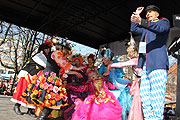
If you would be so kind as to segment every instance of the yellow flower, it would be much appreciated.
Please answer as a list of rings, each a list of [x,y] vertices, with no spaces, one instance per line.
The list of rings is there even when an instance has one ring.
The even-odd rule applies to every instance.
[[[32,84],[30,84],[29,83],[28,88],[31,88],[32,86]]]
[[[27,91],[30,91],[30,88],[28,86]]]
[[[24,91],[22,95],[24,96],[28,96],[27,95]]]
[[[32,93],[35,95],[39,94],[38,93],[38,90],[36,90]]]

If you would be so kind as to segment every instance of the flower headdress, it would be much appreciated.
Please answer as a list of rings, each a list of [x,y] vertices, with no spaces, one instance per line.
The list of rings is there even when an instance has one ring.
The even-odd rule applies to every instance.
[[[83,64],[83,59],[81,55],[79,54],[74,55],[72,56],[72,60],[73,62],[78,59],[79,59],[80,63]]]
[[[96,59],[96,56],[95,55],[91,53],[87,58],[89,59],[90,58],[94,60]]]
[[[45,49],[50,48],[54,45],[53,44],[51,40],[47,40],[39,46],[38,52],[40,52],[44,50]]]
[[[113,54],[110,48],[103,47],[101,50],[102,51],[101,54],[105,59],[106,60],[111,60],[113,56]]]

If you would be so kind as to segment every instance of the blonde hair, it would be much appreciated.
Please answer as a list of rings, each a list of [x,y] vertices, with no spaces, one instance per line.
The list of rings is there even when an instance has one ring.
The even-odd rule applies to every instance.
[[[138,53],[138,48],[134,46],[129,46],[127,49],[128,54],[131,54],[133,58],[137,58],[139,54]]]

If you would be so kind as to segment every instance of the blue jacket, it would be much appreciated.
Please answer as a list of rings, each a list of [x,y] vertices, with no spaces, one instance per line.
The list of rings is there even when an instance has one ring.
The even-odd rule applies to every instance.
[[[147,70],[164,69],[168,70],[169,68],[169,63],[168,58],[166,44],[166,40],[167,42],[170,27],[170,23],[168,19],[164,18],[162,19],[149,22],[147,20],[143,19],[142,18],[141,25],[131,22],[131,32],[132,32],[138,35],[141,35],[141,40],[139,41],[144,41],[144,39],[146,43],[146,57],[142,56],[144,55],[140,53],[139,56],[138,64],[138,68],[143,68],[143,62],[147,63],[146,64],[146,68]],[[146,40],[145,40],[145,36],[146,36]]]

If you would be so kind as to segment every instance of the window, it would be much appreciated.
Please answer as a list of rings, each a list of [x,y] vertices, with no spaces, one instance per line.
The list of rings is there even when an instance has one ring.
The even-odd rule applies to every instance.
[[[6,72],[4,70],[0,69],[0,74],[4,74]]]
[[[14,71],[8,71],[8,74],[14,74]]]

